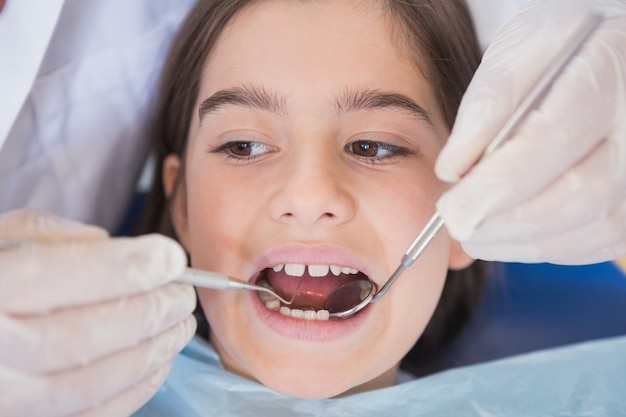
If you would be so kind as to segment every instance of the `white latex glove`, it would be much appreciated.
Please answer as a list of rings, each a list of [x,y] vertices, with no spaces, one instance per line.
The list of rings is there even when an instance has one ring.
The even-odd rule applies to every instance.
[[[588,1],[570,0],[533,0],[504,27],[488,50],[463,99],[453,131],[437,162],[436,173],[443,180],[458,183],[439,200],[437,207],[451,235],[462,242],[466,251],[473,257],[488,260],[582,264],[600,262],[626,256],[626,2],[619,0]],[[590,8],[599,11],[608,18],[557,81],[538,109],[530,115],[511,139],[479,164],[471,168],[562,44],[583,19]]]
[[[55,216],[25,209],[0,216],[0,237],[32,241],[39,244],[13,251],[0,251],[0,416],[127,416],[149,400],[162,384],[171,366],[171,360],[186,344],[195,333],[195,321],[191,313],[195,306],[195,295],[192,286],[168,283],[184,272],[186,257],[180,246],[162,236],[110,239],[104,230],[68,221]]]

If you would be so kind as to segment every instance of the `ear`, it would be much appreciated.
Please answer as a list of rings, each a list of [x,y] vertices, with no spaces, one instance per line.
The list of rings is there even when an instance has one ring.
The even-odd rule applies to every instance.
[[[180,158],[174,154],[170,154],[164,159],[162,175],[164,191],[169,203],[170,219],[178,240],[185,250],[189,252],[189,245],[187,207],[185,186],[183,177],[179,178],[179,175],[182,175]]]
[[[473,263],[474,259],[467,254],[462,247],[461,243],[457,241],[452,239],[450,248],[449,263],[448,267],[452,270],[461,270],[468,267]]]

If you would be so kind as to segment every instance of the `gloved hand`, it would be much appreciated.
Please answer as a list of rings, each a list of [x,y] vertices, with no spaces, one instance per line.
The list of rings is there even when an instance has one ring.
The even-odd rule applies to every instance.
[[[0,216],[0,237],[37,242],[31,246],[14,251],[0,251],[0,416],[127,416],[146,402],[159,388],[169,371],[172,359],[187,343],[195,332],[195,320],[190,314],[195,306],[195,295],[192,286],[169,283],[183,272],[186,265],[186,257],[180,246],[161,236],[110,239],[105,231],[35,211],[23,210]]]
[[[462,242],[466,251],[473,257],[488,260],[582,264],[600,262],[626,256],[626,2],[619,0],[532,0],[501,31],[489,48],[463,99],[453,131],[437,162],[436,173],[443,180],[456,183],[438,202],[437,207],[451,235]],[[477,165],[473,165],[557,51],[591,8],[605,14],[606,20],[556,82],[537,110],[530,115],[509,141]]]

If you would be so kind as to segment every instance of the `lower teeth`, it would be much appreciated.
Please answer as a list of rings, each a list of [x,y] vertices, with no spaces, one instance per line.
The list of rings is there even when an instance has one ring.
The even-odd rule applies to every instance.
[[[294,318],[308,320],[329,320],[329,314],[330,314],[328,310],[320,310],[316,311],[312,310],[308,310],[292,309],[286,306],[281,306],[278,311],[282,314]],[[267,305],[266,303],[266,307],[269,308]]]
[[[262,292],[258,292],[259,296],[262,302],[269,310],[276,311],[286,316],[298,319],[309,320],[320,320],[324,321],[329,319],[330,314],[328,310],[303,310],[294,308],[294,309],[284,305],[276,298],[270,294]],[[259,284],[267,288],[272,289],[268,282],[263,281]]]

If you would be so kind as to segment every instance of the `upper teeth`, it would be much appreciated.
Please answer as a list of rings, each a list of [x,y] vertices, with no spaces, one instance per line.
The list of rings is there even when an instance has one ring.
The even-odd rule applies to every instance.
[[[308,274],[312,277],[320,277],[327,276],[330,270],[335,276],[342,274],[356,274],[359,272],[357,269],[349,267],[344,267],[333,265],[315,265],[293,264],[280,264],[273,267],[274,272],[279,272],[284,269],[285,274],[292,276],[299,277],[303,276],[306,269],[308,268]]]

